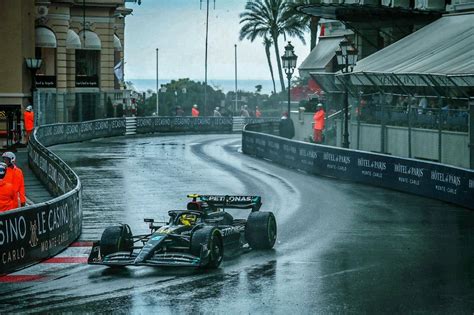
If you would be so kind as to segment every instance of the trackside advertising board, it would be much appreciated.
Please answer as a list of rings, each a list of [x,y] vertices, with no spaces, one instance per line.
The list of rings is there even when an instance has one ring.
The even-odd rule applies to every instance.
[[[326,176],[368,184],[415,194],[456,204],[467,208],[474,209],[474,171],[440,164],[367,152],[332,147],[290,140],[276,136],[247,130],[243,131],[242,147],[244,153],[258,157],[268,159],[288,167],[303,170],[309,173]]]
[[[76,123],[65,123],[41,126],[36,132],[38,140],[45,146],[57,144],[77,142],[99,138],[103,137],[120,136],[125,134],[126,126],[125,119],[121,118],[116,119],[107,119]]]
[[[0,218],[0,274],[4,274],[24,267],[43,259],[53,256],[65,248],[80,235],[82,224],[82,214],[80,211],[80,199],[78,194],[74,193],[69,197],[64,198],[52,203],[44,203],[15,210],[3,212]]]
[[[233,121],[232,117],[137,117],[137,133],[168,132],[232,132]]]
[[[40,180],[56,198],[50,201],[0,213],[0,274],[5,274],[19,269],[55,255],[80,236],[82,225],[81,194],[82,190],[80,181],[74,171],[59,158],[45,147],[43,143],[50,145],[70,142],[80,138],[79,135],[90,136],[84,128],[84,124],[58,124],[38,127],[29,141],[28,150],[28,163],[30,168]],[[95,135],[100,134],[100,128],[96,128]],[[91,125],[97,125],[96,121]]]

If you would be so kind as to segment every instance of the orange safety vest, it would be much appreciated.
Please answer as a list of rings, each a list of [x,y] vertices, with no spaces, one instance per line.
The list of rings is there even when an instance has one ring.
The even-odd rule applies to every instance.
[[[199,110],[195,108],[192,108],[192,117],[198,117],[199,115]]]
[[[15,191],[12,185],[8,182],[4,179],[0,179],[0,212],[2,212],[10,210],[18,207],[17,201],[15,198]]]
[[[313,129],[318,130],[323,130],[325,125],[325,114],[324,110],[321,109],[314,114],[313,118],[314,122],[314,126]]]
[[[20,203],[26,203],[25,189],[24,184],[24,177],[21,169],[15,165],[12,167],[8,166],[6,174],[4,178],[5,181],[11,184],[16,194],[16,204],[15,208],[19,206],[18,203],[18,198],[20,201]]]
[[[24,114],[24,123],[25,129],[26,131],[30,131],[34,129],[34,113],[32,112],[25,111]]]

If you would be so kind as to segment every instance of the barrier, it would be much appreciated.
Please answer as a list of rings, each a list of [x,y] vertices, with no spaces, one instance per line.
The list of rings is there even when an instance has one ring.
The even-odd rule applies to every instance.
[[[168,132],[231,132],[232,130],[233,121],[232,117],[190,117],[185,116],[181,117],[137,117],[137,133]]]
[[[38,140],[38,134],[45,132],[41,127],[34,132],[29,142],[28,151],[29,166],[38,177],[47,187],[50,192],[57,197],[50,201],[1,213],[0,218],[0,274],[9,273],[55,255],[65,248],[80,235],[82,226],[81,197],[81,184],[77,175],[58,157],[43,146]],[[54,143],[53,138],[45,137],[46,141],[50,144]],[[54,129],[50,125],[45,130]]]
[[[98,120],[76,123],[64,123],[41,126],[36,131],[38,138],[44,146],[48,146],[58,144],[70,143],[84,141],[98,138],[124,135],[126,130],[126,123],[124,118]]]
[[[431,162],[367,152],[345,149],[290,140],[273,135],[278,127],[276,123],[267,123],[255,125],[247,125],[243,132],[242,149],[245,154],[267,159],[291,168],[303,170],[309,173],[358,182],[419,195],[448,202],[468,208],[474,209],[474,170],[459,168]]]

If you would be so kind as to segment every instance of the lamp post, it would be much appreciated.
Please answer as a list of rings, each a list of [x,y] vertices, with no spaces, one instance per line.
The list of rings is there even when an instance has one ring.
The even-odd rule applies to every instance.
[[[159,116],[159,50],[160,49],[156,48],[156,90],[157,88],[156,97],[156,116]]]
[[[284,69],[288,79],[288,120],[290,117],[290,106],[291,98],[290,94],[291,88],[291,78],[293,73],[296,66],[297,57],[294,53],[294,48],[290,41],[289,41],[287,46],[285,48],[285,52],[283,56],[281,57]]]
[[[42,59],[32,58],[25,58],[26,67],[28,68],[31,74],[32,79],[31,90],[31,104],[33,108],[35,108],[36,115],[36,120],[38,123],[40,113],[39,109],[36,109],[35,106],[34,94],[36,90],[36,73],[41,67],[42,63]]]
[[[234,44],[235,58],[235,111],[236,113],[238,109],[238,105],[237,82],[237,46],[238,45]]]
[[[26,65],[29,70],[30,70],[32,78],[32,82],[31,93],[33,99],[33,94],[35,90],[36,92],[36,82],[35,78],[37,70],[40,69],[41,65],[42,65],[42,61],[41,59],[31,58],[25,58]]]
[[[352,44],[349,40],[345,39],[339,43],[340,50],[336,51],[337,62],[342,68],[342,73],[348,73],[353,71],[353,68],[357,62],[358,52],[356,48],[352,46]],[[349,138],[348,123],[349,117],[348,110],[348,93],[347,86],[345,86],[344,99],[344,125],[343,140],[342,144],[344,148],[349,148]]]

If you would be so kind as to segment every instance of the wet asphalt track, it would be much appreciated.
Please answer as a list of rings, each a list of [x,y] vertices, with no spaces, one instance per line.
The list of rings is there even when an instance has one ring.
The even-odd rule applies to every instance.
[[[140,267],[115,270],[104,267],[76,264],[64,269],[48,268],[48,281],[0,284],[0,312],[92,312],[177,314],[186,313],[273,314],[406,313],[472,314],[474,310],[474,212],[451,205],[415,196],[321,177],[311,176],[244,155],[239,152],[242,136],[225,134],[101,139],[95,141],[52,147],[78,174],[84,185],[83,201],[84,217],[82,240],[99,239],[103,228],[114,223],[129,223],[135,233],[147,232],[144,217],[165,218],[169,209],[183,208],[187,202],[186,193],[228,194],[257,194],[263,197],[263,210],[272,210],[276,215],[279,230],[278,241],[273,252],[250,252],[231,260],[226,260],[219,270],[208,272]]]

